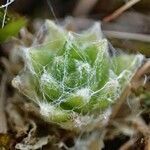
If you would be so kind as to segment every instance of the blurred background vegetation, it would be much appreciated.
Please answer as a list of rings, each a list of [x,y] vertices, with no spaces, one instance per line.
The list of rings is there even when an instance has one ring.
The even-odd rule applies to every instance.
[[[126,0],[71,0],[19,0],[15,0],[8,8],[8,13],[13,14],[18,14],[27,18],[29,21],[28,27],[30,28],[30,24],[33,19],[40,19],[49,18],[54,20],[67,17],[72,16],[80,18],[85,18],[97,20],[102,22],[102,28],[107,38],[111,41],[113,45],[117,48],[125,49],[133,52],[138,51],[144,54],[148,57],[150,56],[150,28],[150,0],[141,0],[135,4],[131,7],[130,7],[119,16],[112,20],[106,22],[104,18],[112,14],[115,10],[119,8],[126,3],[130,1]],[[7,0],[1,0],[0,5],[5,4]],[[122,32],[128,33],[123,35]],[[110,31],[118,31],[116,33]],[[132,33],[134,34],[127,34]]]

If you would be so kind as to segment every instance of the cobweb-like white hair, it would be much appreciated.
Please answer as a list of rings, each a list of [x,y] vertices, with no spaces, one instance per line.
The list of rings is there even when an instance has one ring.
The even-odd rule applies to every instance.
[[[80,128],[87,127],[91,128],[92,124],[96,124],[96,122],[102,122],[108,114],[108,110],[110,107],[120,95],[125,86],[130,80],[135,71],[141,64],[143,59],[143,55],[132,55],[122,54],[111,57],[109,54],[107,40],[102,38],[100,24],[96,22],[93,26],[86,30],[79,33],[70,32],[57,25],[52,21],[46,19],[45,25],[46,31],[46,35],[42,44],[33,46],[29,48],[22,48],[22,58],[24,59],[25,65],[24,70],[13,80],[12,84],[33,101],[39,105],[41,115],[48,121],[57,123],[65,128]]]

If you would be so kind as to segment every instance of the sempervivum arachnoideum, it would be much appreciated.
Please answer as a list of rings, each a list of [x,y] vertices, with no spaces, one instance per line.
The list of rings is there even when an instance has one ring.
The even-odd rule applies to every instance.
[[[120,54],[116,56],[109,56],[107,40],[102,38],[99,23],[95,23],[92,27],[85,31],[82,31],[81,34],[70,32],[56,25],[53,21],[47,20],[45,24],[47,29],[47,34],[44,41],[41,45],[28,48],[22,48],[22,57],[24,60],[25,66],[23,72],[13,79],[13,86],[19,89],[24,94],[39,105],[41,115],[48,121],[59,124],[65,128],[79,127],[83,125],[92,123],[92,119],[97,119],[101,115],[112,105],[119,96],[125,86],[129,81],[135,71],[141,64],[143,56],[139,55],[134,55]]]

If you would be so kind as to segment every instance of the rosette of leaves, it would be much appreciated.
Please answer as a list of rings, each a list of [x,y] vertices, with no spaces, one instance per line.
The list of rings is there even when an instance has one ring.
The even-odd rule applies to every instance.
[[[48,121],[60,124],[61,125],[68,124],[65,127],[77,126],[82,124],[82,118],[96,118],[112,105],[119,96],[125,86],[130,80],[135,71],[141,64],[143,56],[139,55],[134,55],[120,54],[116,56],[109,56],[107,40],[102,38],[102,35],[99,23],[95,23],[92,27],[79,33],[70,32],[55,24],[55,23],[47,19],[45,26],[47,30],[47,34],[42,44],[41,45],[28,48],[22,48],[22,57],[24,60],[25,66],[23,72],[13,79],[13,86],[17,88],[30,99],[39,105],[41,115]]]

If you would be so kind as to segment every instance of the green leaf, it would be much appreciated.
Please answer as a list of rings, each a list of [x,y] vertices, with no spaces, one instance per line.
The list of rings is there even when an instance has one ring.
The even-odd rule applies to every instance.
[[[42,74],[41,73],[43,72],[44,66],[46,69],[46,67],[49,63],[50,65],[52,61],[54,56],[54,55],[55,54],[50,51],[46,49],[39,47],[41,48],[33,48],[29,49],[29,57],[31,61],[32,64],[29,64],[32,65],[35,72],[36,73]],[[29,67],[31,66],[27,66]]]
[[[16,20],[14,20],[6,25],[5,24],[4,28],[0,28],[0,43],[1,43],[9,39],[10,37],[15,36],[16,36],[21,28],[26,25],[26,21],[25,18],[20,18]]]
[[[46,120],[51,121],[56,123],[60,123],[69,121],[71,119],[70,115],[71,116],[67,111],[60,109],[62,108],[55,107],[51,105],[45,103],[41,103],[40,108],[41,106],[41,113]]]
[[[53,78],[50,74],[44,73],[41,78],[41,83],[40,81],[41,85],[41,93],[42,93],[44,94],[46,99],[50,101],[52,101],[56,100],[60,97],[62,93],[62,89],[59,84],[55,79],[56,78]]]
[[[81,88],[83,89],[80,89],[76,91],[72,94],[68,94],[68,97],[62,101],[60,105],[63,109],[72,110],[76,112],[81,112],[83,107],[90,101],[90,93],[89,89],[85,88]]]
[[[57,51],[63,48],[64,45],[66,41],[66,34],[63,29],[56,25],[53,21],[47,20],[46,21],[45,25],[47,30],[47,35],[44,41],[45,45],[46,43],[47,45],[49,49],[49,50],[53,51]]]

